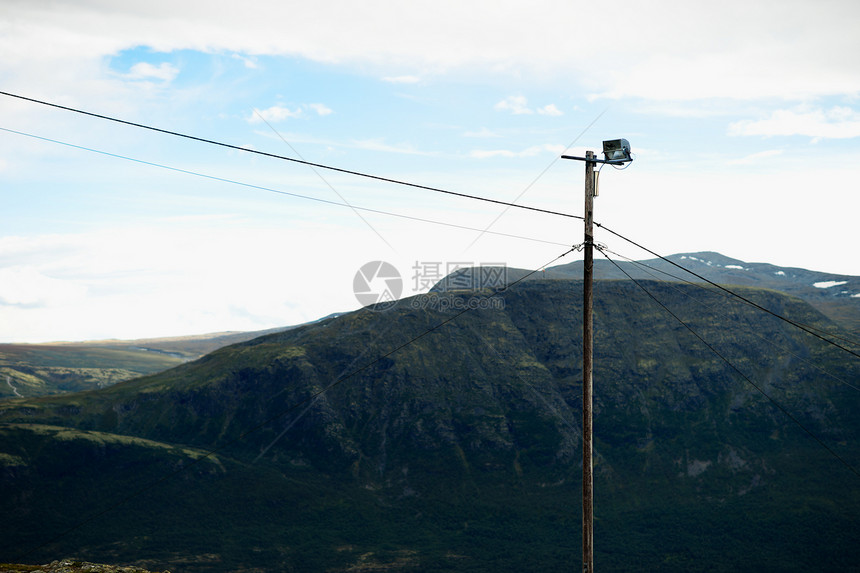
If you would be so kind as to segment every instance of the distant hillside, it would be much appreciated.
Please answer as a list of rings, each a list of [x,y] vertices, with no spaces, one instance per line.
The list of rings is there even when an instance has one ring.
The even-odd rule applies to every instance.
[[[5,516],[0,561],[13,559],[24,548],[39,548],[28,558],[43,561],[69,553],[99,562],[133,562],[146,555],[152,566],[194,573],[240,571],[406,571],[539,572],[577,568],[580,550],[582,281],[558,279],[528,281],[459,316],[482,293],[465,291],[404,300],[386,310],[367,309],[229,346],[164,372],[88,392],[0,401],[0,515]],[[595,561],[607,571],[846,571],[860,563],[860,478],[848,466],[860,468],[860,363],[847,354],[768,315],[695,286],[647,280],[642,285],[687,324],[682,326],[631,281],[599,280],[595,286]],[[737,286],[739,293],[776,313],[827,332],[837,329],[832,321],[800,298],[769,290]],[[705,346],[689,331],[701,335],[730,365]],[[214,447],[215,458],[200,457]]]
[[[11,397],[32,397],[96,389],[144,375],[156,373],[198,358],[222,347],[295,327],[282,327],[259,331],[243,332],[225,332],[197,335],[129,340],[111,340],[38,344],[0,344],[0,399]]]
[[[182,355],[151,351],[122,345],[93,345],[82,343],[78,344],[0,344],[0,397],[28,397],[80,391],[104,387],[142,375],[159,372],[182,363]]]
[[[678,253],[665,258],[670,261],[715,283],[725,285],[738,285],[772,289],[799,297],[854,334],[860,337],[860,277],[827,273],[792,267],[781,267],[766,263],[749,263],[713,252]],[[615,260],[624,270],[636,279],[702,282],[698,278],[661,259],[649,259],[637,263]],[[611,261],[595,258],[595,278],[610,279],[624,279],[628,278]],[[582,260],[546,269],[549,276],[568,278],[582,278]]]

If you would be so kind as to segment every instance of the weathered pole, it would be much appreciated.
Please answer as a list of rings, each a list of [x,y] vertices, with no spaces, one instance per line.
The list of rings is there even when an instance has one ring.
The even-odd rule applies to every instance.
[[[583,521],[582,543],[583,551],[583,573],[593,573],[594,562],[593,555],[593,511],[592,418],[593,350],[593,204],[595,190],[594,179],[595,154],[591,151],[587,151],[585,165],[584,252],[583,295],[583,449],[582,509]]]
[[[603,141],[604,160],[596,159],[594,151],[587,151],[585,157],[562,155],[560,158],[585,161],[585,181],[583,294],[583,461],[582,499],[583,529],[583,573],[590,573],[594,572],[593,505],[593,435],[592,412],[593,390],[593,249],[595,244],[593,238],[593,202],[597,193],[594,167],[598,163],[604,164],[621,165],[632,161],[629,142],[625,139]]]

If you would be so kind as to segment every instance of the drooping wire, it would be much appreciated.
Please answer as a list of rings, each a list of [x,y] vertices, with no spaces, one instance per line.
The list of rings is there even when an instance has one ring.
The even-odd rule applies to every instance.
[[[751,386],[780,410],[796,425],[830,454],[844,465],[860,479],[860,472],[828,446],[805,426],[781,404],[756,384],[712,345],[708,342],[687,323],[668,308],[639,282],[630,275],[601,249],[604,256],[620,271],[624,274],[638,287],[644,292],[657,304],[683,326],[718,357],[747,382]]]
[[[628,257],[615,253],[611,249],[606,249],[606,251],[614,254],[620,258],[622,258],[631,263],[636,265],[667,276],[679,281],[702,289],[708,292],[712,292],[723,295],[727,300],[733,297],[728,292],[712,290],[704,287],[701,282],[695,282],[678,276],[668,272],[668,271],[651,266],[642,261],[638,261]],[[856,346],[860,346],[860,341],[853,340],[841,334],[829,331],[801,322],[796,323],[815,331],[833,338]]]
[[[508,202],[409,182],[328,165],[312,162],[235,145],[133,122],[36,99],[7,92],[0,90],[0,95],[7,96],[96,118],[204,143],[244,152],[250,153],[322,169],[389,183],[480,201],[547,214],[583,220],[582,216]]]
[[[637,247],[670,264],[686,272],[757,309],[777,318],[819,339],[848,353],[857,358],[860,358],[860,354],[835,342],[828,338],[816,332],[812,329],[802,324],[780,315],[721,285],[712,281],[701,275],[676,263],[609,228],[595,221],[594,225]]]
[[[680,294],[694,301],[701,306],[716,313],[715,305],[709,305],[700,299],[681,289],[671,282],[660,279],[653,273],[662,273],[679,281],[702,290],[706,292],[722,296],[727,301],[731,301],[732,297],[725,293],[707,288],[700,283],[693,282],[676,276],[663,270],[652,267],[641,261],[637,261],[615,252],[603,246],[601,251],[604,255],[610,253],[631,263],[643,268],[646,273],[656,280],[667,283],[674,290]],[[860,387],[854,385],[840,377],[833,374],[816,364],[785,347],[778,344],[773,340],[759,334],[750,328],[749,333],[766,343],[786,352],[813,368],[843,385],[860,392]]]
[[[384,360],[457,319],[468,312],[480,308],[480,304],[466,306],[455,314],[441,321],[393,349],[340,377],[316,392],[280,411],[228,441],[219,446],[203,452],[201,456],[154,481],[141,487],[98,512],[82,520],[50,539],[30,549],[14,558],[14,562],[19,562],[36,552],[56,542],[89,523],[151,490],[199,464],[275,421],[314,401],[330,390],[366,371]],[[571,248],[550,261],[510,283],[494,289],[492,293],[485,295],[485,301],[504,293],[543,269],[573,252],[576,248]],[[366,311],[367,307],[358,311]]]
[[[355,209],[349,201],[315,168],[311,166],[311,169],[317,176],[330,190],[336,194],[341,201],[349,206],[360,220],[384,243],[393,251],[397,250],[388,242],[370,222],[366,220],[359,210]],[[270,128],[284,144],[286,144],[299,159],[304,160],[304,158],[283,136],[257,109],[253,109],[256,116]]]
[[[409,220],[433,224],[471,231],[480,231],[480,229],[463,225],[435,220],[349,204],[276,189],[206,174],[117,154],[28,133],[0,127],[0,131],[3,131],[94,153],[125,160],[137,163],[212,180],[297,198],[305,199],[331,205],[350,208],[356,210],[396,217]],[[491,231],[485,231],[490,234],[559,246],[569,246],[564,243],[506,233]]]

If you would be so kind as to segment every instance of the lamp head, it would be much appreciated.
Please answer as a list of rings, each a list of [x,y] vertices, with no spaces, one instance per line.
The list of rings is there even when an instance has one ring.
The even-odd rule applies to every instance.
[[[632,161],[630,145],[626,139],[618,139],[612,140],[603,141],[603,151],[606,161],[618,162],[620,163]]]

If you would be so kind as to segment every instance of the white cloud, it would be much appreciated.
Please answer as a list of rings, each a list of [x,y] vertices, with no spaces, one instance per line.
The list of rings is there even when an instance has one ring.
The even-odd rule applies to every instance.
[[[291,264],[272,264],[271,253],[260,244],[298,244],[309,234],[317,232],[309,229],[247,228],[228,217],[185,218],[161,225],[106,229],[89,233],[7,238],[0,241],[0,256],[6,261],[35,260],[34,264],[17,264],[0,269],[0,341],[39,341],[88,338],[156,336],[168,333],[252,330],[311,320],[295,304],[306,285],[295,277]],[[314,252],[292,254],[306,259],[300,266],[310,267]],[[348,287],[338,289],[351,296]]]
[[[0,269],[0,305],[32,307],[41,307],[78,301],[86,294],[86,287],[73,281],[61,280],[45,275],[33,266],[17,266]]]
[[[537,113],[541,115],[554,116],[560,116],[565,114],[554,105],[556,104],[549,104],[544,106],[537,109]]]
[[[248,57],[238,54],[233,54],[232,57],[239,60],[243,62],[244,66],[249,69],[258,69],[258,65],[255,58]]]
[[[527,99],[523,96],[508,96],[508,97],[494,105],[494,109],[501,111],[509,111],[516,115],[531,114],[535,113],[527,105]]]
[[[555,116],[560,116],[564,113],[554,104],[548,104],[536,109],[531,109],[528,105],[527,97],[522,96],[509,96],[495,105],[494,109],[498,111],[508,111],[516,115],[530,115],[536,113],[540,115]]]
[[[307,105],[308,108],[314,111],[321,116],[325,116],[334,112],[325,105],[320,103],[312,103]]]
[[[166,82],[172,81],[179,73],[179,69],[170,63],[164,62],[157,66],[146,62],[141,62],[132,66],[129,72],[125,77],[134,80],[160,80]]]
[[[394,0],[380,0],[369,7],[363,3],[345,2],[336,5],[269,2],[252,11],[222,0],[189,0],[171,5],[168,19],[163,2],[93,0],[83,3],[4,2],[4,29],[0,37],[0,51],[8,56],[5,63],[36,81],[43,64],[87,59],[91,61],[142,45],[161,52],[180,50],[239,53],[249,58],[264,55],[297,56],[320,62],[355,64],[389,81],[412,82],[416,76],[391,73],[403,69],[425,69],[436,75],[459,70],[469,74],[541,79],[563,85],[583,86],[596,97],[636,97],[659,101],[716,98],[806,98],[823,95],[860,93],[860,34],[860,4],[841,0],[825,0],[815,3],[793,0],[727,0],[718,5],[668,0],[622,3],[609,18],[595,19],[571,40],[569,23],[582,15],[583,3],[540,0],[527,4],[509,2],[502,10],[496,1],[482,0],[466,3],[442,0],[422,9]],[[324,20],[326,27],[307,26],[307,22]]]
[[[270,123],[274,123],[290,119],[296,119],[304,117],[308,109],[314,112],[319,116],[328,116],[334,111],[322,103],[312,103],[310,104],[303,104],[293,109],[284,106],[276,105],[270,107],[264,110],[256,110],[246,120],[251,123],[259,123],[264,120]]]
[[[300,107],[293,110],[283,106],[276,105],[264,110],[255,110],[254,113],[247,119],[251,123],[258,123],[264,120],[268,122],[277,122],[292,118],[299,118],[303,116],[303,111]]]
[[[741,136],[787,136],[800,135],[814,138],[835,139],[844,139],[860,137],[860,113],[850,108],[837,106],[827,110],[802,107],[791,110],[777,110],[771,113],[770,117],[760,120],[745,120],[732,123],[727,130],[730,135]]]

